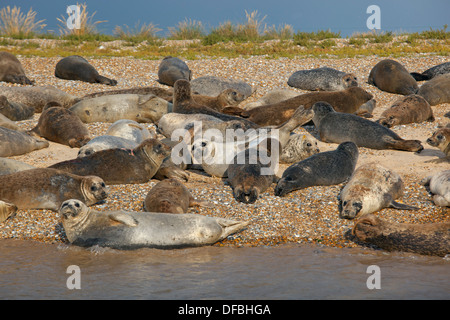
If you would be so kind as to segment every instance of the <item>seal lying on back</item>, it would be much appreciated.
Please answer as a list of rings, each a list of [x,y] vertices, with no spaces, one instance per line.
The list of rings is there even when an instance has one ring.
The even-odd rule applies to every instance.
[[[55,77],[66,80],[77,80],[92,83],[97,83],[114,86],[117,85],[117,81],[100,75],[96,69],[84,58],[80,56],[76,55],[72,55],[64,58],[59,61],[56,65],[55,70]]]
[[[162,84],[168,85],[172,87],[177,80],[182,79],[190,81],[192,78],[192,72],[189,68],[186,63],[177,57],[167,56],[161,62],[158,68],[158,81]]]
[[[145,212],[175,213],[186,213],[189,207],[196,206],[206,206],[208,207],[213,206],[208,201],[198,200],[193,197],[189,191],[178,179],[170,178],[159,182],[148,192],[144,201],[143,208]]]
[[[414,94],[418,91],[418,86],[416,81],[409,73],[403,65],[396,61],[389,59],[384,59],[376,64],[371,71],[368,78],[368,83],[378,87],[380,90],[392,93],[405,95]]]
[[[253,92],[252,87],[244,81],[231,79],[225,79],[220,77],[214,76],[204,76],[197,78],[190,81],[192,90],[195,93],[214,97],[218,95],[222,92],[227,89],[233,89],[243,94],[245,98],[249,97]]]
[[[401,223],[395,223],[381,219],[370,213],[358,220],[353,228],[352,232],[358,239],[375,245],[383,249],[390,251],[401,251],[415,253],[425,255],[444,256],[450,253],[450,222],[440,223],[417,224]]]
[[[224,239],[228,236],[241,230],[247,226],[249,222],[243,222],[194,214],[181,214],[138,212],[114,211],[105,212],[92,210],[78,200],[70,200],[63,203],[59,211],[68,240],[74,245],[86,247],[97,245],[103,247],[108,247],[118,249],[135,249],[145,247],[159,248],[163,249],[211,245]]]
[[[375,149],[391,149],[416,152],[419,152],[424,149],[419,140],[404,140],[391,130],[375,122],[351,114],[336,112],[331,105],[325,102],[318,102],[313,107],[314,114],[313,121],[319,133],[321,141],[332,143],[342,143],[346,141],[352,141],[359,147],[363,147]]]
[[[400,176],[396,173],[375,163],[367,163],[357,168],[347,184],[340,192],[339,207],[339,218],[352,219],[381,210],[382,208],[391,207],[396,209],[411,210],[417,210],[418,208],[399,203],[394,201],[403,195],[404,185]]]
[[[450,103],[450,74],[445,74],[436,77],[429,81],[428,81],[421,86],[418,91],[417,94],[425,98],[431,106],[446,103]]]
[[[450,73],[450,62],[446,62],[441,64],[440,64],[428,69],[421,73],[414,72],[412,73],[411,74],[416,81],[420,81],[429,80],[433,78],[442,74],[446,74]]]
[[[38,139],[27,134],[23,132],[17,131],[2,127],[0,127],[0,157],[6,157],[20,155],[28,153],[37,150],[49,147],[49,143],[47,141]]]
[[[287,82],[289,86],[304,90],[309,90],[314,91],[318,90],[329,91],[336,91],[343,90],[350,87],[357,87],[358,85],[357,77],[352,73],[347,73],[328,67],[319,68],[307,70],[300,70],[293,73],[289,78]]]
[[[446,161],[450,161],[450,127],[445,127],[447,128],[441,128],[435,131],[432,135],[432,136],[427,139],[427,143],[432,146],[435,147],[439,148],[445,155],[445,157],[434,160],[429,160],[429,162],[433,162],[437,163]]]
[[[57,211],[63,201],[70,199],[77,199],[83,201],[89,206],[97,203],[107,198],[106,186],[103,180],[97,176],[88,176],[82,177],[53,169],[45,168],[37,168],[6,175],[0,176],[0,200],[16,205],[20,209],[47,209]]]
[[[29,119],[34,116],[35,111],[34,107],[15,102],[11,102],[4,96],[0,95],[0,113],[7,117],[9,119],[13,121],[20,121]]]
[[[318,153],[304,160],[292,165],[285,170],[275,189],[275,195],[279,196],[283,196],[290,192],[313,186],[323,186],[336,185],[341,183],[348,179],[353,174],[359,154],[357,146],[352,142],[344,142],[338,146],[337,150]]]
[[[429,186],[430,191],[433,195],[433,202],[438,206],[446,207],[450,207],[450,170],[444,170],[446,171],[439,172],[435,174],[422,179],[420,183],[425,186]]]
[[[12,83],[16,83],[26,85],[31,85],[35,82],[27,78],[27,77],[21,63],[16,57],[16,56],[8,52],[0,52],[0,81],[3,81]]]

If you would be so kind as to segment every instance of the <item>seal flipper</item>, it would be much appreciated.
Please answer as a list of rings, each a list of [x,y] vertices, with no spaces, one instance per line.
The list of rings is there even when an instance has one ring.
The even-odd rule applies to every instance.
[[[108,215],[109,218],[114,221],[131,227],[135,227],[138,225],[138,221],[131,216],[122,212],[113,212]]]
[[[396,202],[397,201],[393,201],[390,203],[390,207],[401,210],[419,210],[419,208],[417,207],[412,206]]]
[[[222,227],[222,234],[220,237],[219,241],[224,239],[228,236],[237,232],[245,228],[250,222],[244,221],[243,222],[221,218],[214,218],[218,224]]]
[[[192,197],[190,197],[189,202],[189,207],[196,206],[210,208],[214,207],[214,204],[211,202],[204,200],[199,200]]]
[[[422,81],[429,80],[432,78],[429,76],[424,74],[413,72],[409,74],[417,81]]]

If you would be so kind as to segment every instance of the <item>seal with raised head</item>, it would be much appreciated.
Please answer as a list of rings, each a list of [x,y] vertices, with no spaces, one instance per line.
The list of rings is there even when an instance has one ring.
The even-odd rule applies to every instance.
[[[354,87],[358,86],[358,81],[356,75],[352,73],[347,73],[328,67],[323,67],[307,70],[300,70],[293,73],[288,79],[287,83],[289,86],[304,90],[317,91],[319,90],[324,91],[336,91],[343,90],[350,87]]]
[[[440,75],[428,81],[421,86],[418,91],[417,94],[425,98],[430,105],[432,106],[445,103],[450,103],[450,74],[443,74],[445,75]]]
[[[283,147],[281,151],[280,157],[280,161],[284,163],[293,163],[298,162],[320,152],[317,139],[308,133],[302,134],[292,133],[287,142]]]
[[[16,56],[8,52],[2,51],[0,54],[0,81],[3,81],[11,83],[16,83],[26,85],[33,85],[34,81],[30,80],[26,75],[22,65],[20,61],[18,60]]]
[[[370,72],[368,79],[368,83],[373,85],[383,91],[391,93],[406,95],[418,93],[418,86],[416,80],[414,79],[403,65],[396,61],[391,59],[384,59],[375,65]]]
[[[91,83],[97,83],[114,86],[117,85],[117,81],[113,79],[108,78],[99,74],[97,70],[84,58],[80,56],[76,55],[72,55],[62,59],[56,64],[55,69],[55,77],[66,80],[76,80]]]
[[[0,157],[0,175],[5,175],[9,174],[26,170],[34,169],[35,167],[26,163],[19,161],[7,158]]]
[[[285,170],[274,191],[276,196],[283,196],[290,192],[314,186],[323,186],[336,185],[344,182],[353,175],[358,158],[359,153],[358,148],[354,142],[345,142],[340,144],[336,150],[318,153],[292,165]]]
[[[14,217],[16,213],[18,208],[13,204],[8,203],[0,200],[0,223],[1,223],[5,221],[10,218],[12,218]]]
[[[437,206],[446,207],[450,207],[450,170],[446,170],[439,172],[429,176],[421,180],[420,183],[425,186],[429,186],[429,190],[433,195],[433,201]]]
[[[4,96],[0,94],[0,113],[9,119],[13,121],[19,121],[26,120],[32,118],[35,112],[34,107],[15,102],[11,102]]]
[[[361,105],[372,99],[372,95],[360,87],[351,87],[344,90],[338,91],[322,91],[314,92],[298,95],[292,98],[274,104],[261,106],[249,110],[237,109],[234,107],[229,107],[222,109],[224,113],[236,114],[244,118],[261,126],[279,125],[291,118],[297,108],[302,105],[305,109],[309,109],[316,103],[320,101],[324,101],[329,103],[340,112],[349,113],[355,113],[359,109]]]
[[[221,112],[224,107],[231,106],[235,106],[241,103],[245,98],[243,94],[238,91],[234,89],[227,89],[222,91],[218,96],[214,97],[203,95],[194,94],[193,97],[194,101],[200,104],[215,110]]]
[[[177,80],[182,79],[190,81],[192,78],[192,72],[184,61],[177,57],[167,56],[159,63],[158,72],[158,82],[172,87]]]
[[[90,206],[106,199],[107,195],[105,182],[97,176],[79,176],[53,169],[45,168],[38,168],[0,176],[0,200],[16,205],[20,209],[47,209],[57,211],[64,201],[70,199],[78,199]]]
[[[157,123],[160,118],[165,114],[172,111],[172,104],[163,99],[151,94],[147,95],[125,94],[119,94],[115,95],[109,95],[88,99],[82,100],[73,105],[69,110],[76,114],[84,123],[101,122],[108,122],[113,123],[119,120],[124,119],[133,120],[140,123]]]
[[[106,95],[123,94],[134,94],[145,95],[152,94],[161,98],[171,103],[173,99],[173,88],[163,88],[152,86],[148,86],[146,87],[135,87],[123,89],[111,90],[95,92],[84,96],[80,99],[86,99],[98,97]]]
[[[53,104],[50,103],[43,111],[39,118],[37,125],[29,132],[31,133],[44,138],[48,140],[75,148],[79,148],[83,146],[91,140],[90,134],[85,124],[73,113],[69,110],[62,107],[57,103]]]
[[[192,92],[203,95],[214,97],[218,96],[222,92],[227,89],[233,89],[243,94],[245,98],[249,97],[253,92],[252,87],[247,83],[241,80],[229,79],[222,78],[217,76],[201,76],[203,77],[196,78],[190,81],[192,90]]]
[[[388,207],[405,210],[418,210],[418,208],[400,203],[394,201],[403,195],[404,188],[404,184],[400,176],[396,173],[376,163],[367,163],[357,168],[344,188],[341,190],[339,200],[339,217],[345,219],[355,219],[367,214],[375,212]]]
[[[176,213],[186,213],[190,207],[197,206],[202,206],[211,207],[212,205],[210,202],[202,200],[198,200],[194,198],[186,187],[178,179],[170,178],[171,179],[166,179],[159,182],[147,193],[143,205],[144,212]]]
[[[20,131],[17,131],[3,127],[0,127],[0,157],[6,157],[20,155],[28,153],[37,150],[49,147],[48,141],[38,139]]]
[[[318,131],[321,141],[331,143],[342,143],[348,141],[352,141],[359,147],[363,147],[380,150],[385,149],[390,149],[417,152],[423,151],[423,146],[419,140],[405,140],[400,137],[393,131],[387,128],[382,125],[364,118],[351,114],[336,112],[330,104],[325,102],[318,102],[313,107],[314,114],[313,121]]]
[[[82,176],[93,175],[101,177],[108,185],[115,184],[147,183],[155,174],[158,170],[165,157],[169,155],[170,148],[156,139],[147,139],[133,150],[123,149],[109,149],[96,152],[88,156],[65,161],[57,163],[49,167]]]
[[[442,74],[446,74],[450,73],[450,62],[446,62],[432,67],[428,69],[421,73],[413,72],[411,74],[416,81],[420,81],[429,80],[433,78]]]
[[[118,249],[135,249],[145,247],[159,248],[163,249],[211,245],[224,239],[228,236],[245,228],[250,223],[189,213],[180,214],[145,212],[109,211],[94,211],[79,200],[68,200],[63,203],[59,211],[68,240],[74,245],[85,247],[97,245],[101,247],[108,247]]]
[[[122,119],[113,123],[106,131],[105,135],[108,135],[122,138],[133,141],[138,144],[142,142],[147,139],[156,138],[156,134],[150,131],[145,127],[134,120]]]
[[[444,256],[450,253],[450,222],[438,223],[417,224],[405,223],[397,223],[385,220],[378,217],[373,214],[368,214],[357,221],[352,230],[353,235],[359,240],[373,244],[385,250],[392,251],[400,251],[421,254],[421,255]]]
[[[433,162],[438,163],[448,161],[450,161],[450,127],[446,127],[444,128],[440,128],[434,132],[433,132],[432,136],[427,139],[426,142],[431,146],[439,148],[445,155],[445,156],[446,157],[437,159],[429,160],[429,162]]]
[[[420,123],[425,121],[429,121],[431,122],[435,120],[432,109],[428,102],[421,96],[416,94],[412,94],[401,98],[394,102],[394,104],[383,112],[377,122],[389,128],[397,125],[413,123]]]

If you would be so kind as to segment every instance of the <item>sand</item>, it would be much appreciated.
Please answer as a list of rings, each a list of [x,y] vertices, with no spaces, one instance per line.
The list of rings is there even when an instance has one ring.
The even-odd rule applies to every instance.
[[[230,187],[221,179],[209,176],[203,172],[192,170],[186,186],[196,198],[207,199],[216,205],[212,208],[190,208],[189,212],[211,216],[250,221],[250,225],[244,230],[215,245],[240,246],[275,245],[283,243],[314,243],[326,246],[341,247],[361,247],[373,251],[373,247],[357,241],[350,233],[355,221],[339,219],[338,214],[338,194],[343,185],[322,187],[313,187],[293,192],[282,198],[275,196],[273,192],[275,184],[253,204],[245,204],[235,201]],[[450,111],[450,103],[432,106],[436,121],[396,126],[391,129],[403,138],[421,140],[425,149],[419,154],[410,152],[359,148],[360,154],[357,166],[370,161],[375,161],[399,173],[405,182],[404,196],[400,201],[420,208],[413,211],[405,211],[387,208],[375,213],[384,219],[394,222],[423,223],[450,221],[450,209],[435,206],[427,189],[418,183],[426,176],[449,168],[449,163],[427,163],[426,161],[444,156],[442,152],[426,143],[426,139],[441,125],[446,125],[450,120],[443,115]],[[248,58],[224,59],[204,59],[187,61],[194,78],[206,75],[212,75],[243,80],[252,85],[257,91],[241,105],[255,101],[271,90],[281,88],[295,90],[302,94],[307,92],[291,88],[285,83],[290,75],[297,70],[326,66],[356,74],[361,86],[373,95],[377,102],[372,120],[376,120],[385,109],[401,96],[384,92],[366,83],[371,68],[383,57],[370,57],[341,59],[295,58],[269,59],[263,56]],[[81,96],[93,92],[142,86],[153,86],[166,87],[157,82],[157,71],[160,60],[140,60],[128,58],[88,59],[102,75],[118,80],[117,87],[58,79],[54,75],[54,67],[60,58],[19,57],[30,79],[36,80],[36,85],[51,85],[76,96]],[[0,224],[0,238],[11,238],[52,243],[63,243],[67,241],[58,213],[47,210],[19,210],[16,216]],[[142,211],[142,203],[147,193],[158,180],[152,180],[145,184],[109,186],[109,197],[105,203],[93,206],[93,210],[125,210]],[[50,142],[50,147],[12,158],[39,167],[46,167],[55,163],[76,157],[78,149]],[[438,64],[448,61],[449,57],[416,55],[418,56],[395,58],[409,70],[419,72]],[[110,124],[104,123],[87,124],[92,137],[104,134]],[[31,129],[36,124],[40,114],[36,114],[33,119],[17,122],[22,129]],[[319,142],[320,151],[334,150],[338,145]],[[298,128],[295,132],[308,132],[317,137],[314,127]],[[287,168],[290,164],[281,164],[279,174]],[[151,131],[156,129],[155,124],[145,124]],[[14,86],[3,82],[2,86]]]

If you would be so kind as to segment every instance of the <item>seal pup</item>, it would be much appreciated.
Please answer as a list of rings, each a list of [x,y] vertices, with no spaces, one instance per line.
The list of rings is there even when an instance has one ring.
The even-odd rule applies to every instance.
[[[18,207],[13,204],[8,203],[0,200],[0,223],[2,223],[8,219],[11,218],[13,218],[16,214]]]
[[[143,125],[133,120],[121,119],[113,123],[107,130],[105,134],[106,135],[118,137],[133,141],[138,144],[142,142],[147,139],[156,138],[156,134],[150,131]]]
[[[359,109],[361,105],[372,99],[372,95],[360,87],[351,87],[344,90],[331,92],[325,91],[312,92],[296,96],[278,103],[257,107],[250,110],[246,110],[227,107],[223,109],[222,113],[229,113],[229,111],[261,126],[279,125],[291,118],[296,109],[302,105],[306,109],[310,109],[316,102],[323,101],[330,103],[337,111],[347,113],[355,113]]]
[[[147,193],[143,205],[144,212],[176,213],[186,213],[189,207],[198,206],[212,207],[211,203],[207,201],[195,199],[184,185],[178,179],[170,178],[159,182]]]
[[[2,51],[0,54],[0,81],[3,81],[11,83],[15,83],[25,85],[33,85],[34,81],[30,80],[26,75],[22,65],[20,61],[18,60],[16,56],[8,52]]]
[[[201,105],[208,107],[217,111],[221,112],[224,107],[231,106],[235,106],[240,104],[246,98],[243,94],[236,90],[231,88],[223,91],[217,96],[213,97],[205,95],[201,95],[195,94],[192,96],[194,101]]]
[[[99,74],[97,70],[84,58],[78,55],[72,55],[62,59],[56,64],[55,69],[55,77],[66,80],[76,80],[91,83],[97,83],[114,86],[117,85],[117,81],[113,79],[110,79]]]
[[[423,255],[444,256],[450,253],[450,222],[421,224],[399,223],[384,220],[372,214],[368,214],[358,220],[352,230],[353,235],[359,240],[373,244],[385,250],[392,251],[400,251],[414,253]]]
[[[173,99],[173,88],[163,88],[152,86],[148,86],[146,87],[135,87],[123,89],[111,90],[96,92],[88,94],[82,97],[81,100],[98,97],[106,95],[123,94],[134,94],[145,95],[152,94],[161,98],[171,103]]]
[[[43,111],[40,116],[37,124],[33,129],[29,131],[30,133],[54,142],[69,146],[72,148],[79,148],[83,146],[91,140],[90,134],[84,123],[71,111],[62,107],[57,103],[50,103]]]
[[[290,192],[314,186],[326,186],[339,184],[350,178],[354,171],[358,158],[359,153],[358,148],[353,142],[344,142],[339,145],[336,150],[318,153],[288,167],[284,172],[277,184],[274,191],[277,196],[283,196]]]
[[[394,102],[394,104],[383,112],[377,122],[384,126],[390,128],[397,125],[413,123],[420,123],[425,121],[429,121],[431,122],[435,120],[432,109],[428,102],[421,96],[416,94],[412,94],[401,98]]]
[[[33,151],[49,147],[49,143],[47,141],[38,139],[20,131],[17,131],[3,127],[0,127],[0,157],[7,157],[25,154]]]
[[[358,87],[358,81],[356,75],[352,73],[347,73],[328,67],[323,67],[307,70],[300,70],[293,73],[288,79],[287,83],[289,86],[304,90],[317,91],[336,91],[343,90],[350,87]]]
[[[339,217],[343,219],[352,219],[390,207],[397,209],[408,210],[418,210],[418,208],[396,202],[396,200],[403,195],[404,188],[404,184],[400,176],[396,173],[376,163],[368,163],[360,166],[356,169],[343,189],[341,190],[339,200]]]
[[[167,56],[160,62],[158,69],[158,82],[172,87],[177,80],[182,79],[189,81],[192,79],[192,72],[184,61],[177,57]]]
[[[53,169],[45,168],[37,168],[6,175],[0,176],[0,200],[13,204],[19,209],[47,209],[57,211],[63,201],[70,199],[78,199],[90,206],[106,199],[107,195],[105,182],[97,176],[87,176],[83,177]]]
[[[80,100],[78,98],[52,86],[15,87],[6,87],[0,86],[0,94],[6,97],[10,102],[17,103],[33,107],[36,113],[41,113],[43,109],[49,102],[58,102],[62,107],[67,108],[71,107],[74,104]]]
[[[320,152],[318,145],[318,141],[313,136],[308,133],[304,134],[298,134],[294,133],[290,135],[290,136],[286,144],[282,148],[280,156],[280,161],[284,163],[293,163],[298,162]]]
[[[113,123],[123,119],[133,120],[140,123],[157,123],[160,118],[165,114],[172,111],[172,104],[163,99],[151,94],[147,95],[125,94],[118,94],[116,95],[109,95],[88,99],[82,100],[73,105],[69,110],[76,114],[84,123],[101,122],[109,122]]]
[[[314,114],[313,121],[318,131],[321,141],[331,143],[341,143],[347,141],[352,141],[359,147],[364,147],[374,149],[390,149],[417,152],[423,151],[423,146],[419,140],[404,140],[391,130],[377,123],[352,114],[336,112],[330,104],[325,102],[318,102],[313,107]]]
[[[122,184],[145,183],[149,181],[155,174],[158,170],[165,157],[169,155],[170,148],[156,139],[147,139],[133,150],[123,149],[109,149],[96,152],[88,156],[65,161],[57,163],[49,167],[82,176],[95,175],[100,177],[109,185]]]
[[[88,247],[96,245],[118,249],[133,249],[148,247],[165,249],[211,245],[245,228],[250,223],[226,219],[186,213],[182,214],[139,212],[115,211],[95,211],[87,207],[83,202],[76,200],[68,200],[63,203],[59,211],[68,240],[74,245]]]
[[[4,96],[0,94],[0,113],[9,119],[13,121],[19,121],[26,120],[32,118],[35,112],[34,107],[25,105],[20,103],[11,102]]]
[[[439,172],[429,176],[421,180],[420,183],[425,186],[429,186],[429,190],[433,195],[433,201],[437,206],[446,207],[450,207],[450,170],[444,170],[446,171]]]
[[[421,73],[413,72],[411,74],[416,81],[420,81],[429,80],[433,78],[442,74],[446,74],[450,73],[450,62],[447,62],[440,64],[428,69]]]
[[[433,106],[440,104],[446,103],[450,103],[450,74],[445,74],[433,78],[422,85],[418,90],[417,94],[425,98],[430,105]]]
[[[229,79],[222,78],[217,76],[204,76],[197,78],[190,81],[192,90],[195,93],[215,97],[219,95],[222,92],[227,89],[233,89],[243,94],[245,98],[249,97],[253,92],[252,87],[247,83],[241,80]]]
[[[440,128],[434,132],[433,132],[432,136],[427,139],[426,142],[431,146],[439,148],[445,155],[445,156],[446,157],[427,161],[428,162],[440,163],[441,162],[450,161],[450,127],[446,127],[444,128]]]
[[[416,81],[410,74],[403,65],[396,61],[391,59],[384,59],[377,63],[370,72],[368,79],[368,83],[375,86],[381,90],[386,92],[404,95],[415,94],[418,90],[418,86]]]
[[[0,175],[5,175],[9,174],[26,170],[34,169],[35,167],[31,165],[27,164],[23,162],[7,158],[0,157]]]

